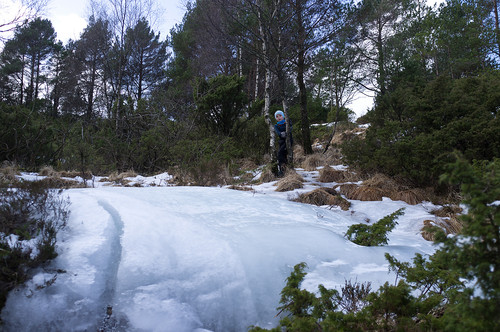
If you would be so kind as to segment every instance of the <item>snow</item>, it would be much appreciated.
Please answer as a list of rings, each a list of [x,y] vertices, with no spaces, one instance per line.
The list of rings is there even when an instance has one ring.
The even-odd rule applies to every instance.
[[[71,214],[66,227],[58,235],[58,256],[49,267],[38,271],[26,285],[11,292],[2,315],[5,331],[169,331],[246,331],[251,324],[267,328],[275,327],[280,317],[275,317],[282,289],[295,264],[306,261],[308,274],[301,286],[315,292],[319,284],[338,289],[348,280],[371,283],[374,290],[387,281],[394,284],[395,274],[389,273],[384,254],[388,252],[399,260],[410,261],[415,253],[432,254],[435,247],[419,235],[423,220],[436,218],[429,212],[437,207],[427,202],[413,206],[386,198],[382,201],[372,202],[353,201],[349,211],[294,202],[289,199],[318,187],[317,172],[298,170],[308,182],[303,188],[288,193],[275,192],[275,182],[252,186],[253,191],[239,191],[218,187],[175,187],[170,185],[168,173],[149,178],[139,177],[129,180],[143,187],[116,187],[94,180],[94,188],[65,190],[71,202]],[[403,207],[406,213],[398,219],[398,224],[389,237],[389,245],[382,247],[363,247],[346,240],[343,236],[351,224],[377,221]],[[37,177],[31,173],[25,177]]]

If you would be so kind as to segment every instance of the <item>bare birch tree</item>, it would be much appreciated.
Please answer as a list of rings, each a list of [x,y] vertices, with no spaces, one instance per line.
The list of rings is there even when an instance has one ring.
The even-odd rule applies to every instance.
[[[16,27],[32,20],[41,14],[46,7],[49,0],[5,0],[0,3],[0,12],[2,13],[0,16],[0,42],[4,42],[9,39],[8,35],[13,32]]]

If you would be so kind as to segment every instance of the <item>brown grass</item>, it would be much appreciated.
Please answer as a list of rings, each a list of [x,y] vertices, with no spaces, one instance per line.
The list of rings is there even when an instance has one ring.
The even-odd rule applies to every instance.
[[[422,237],[429,241],[434,241],[435,239],[434,233],[431,231],[432,227],[437,227],[442,228],[446,235],[453,234],[457,234],[461,233],[463,226],[463,222],[455,215],[451,217],[441,218],[440,217],[438,221],[426,220],[423,221],[424,226],[421,230]]]
[[[299,195],[297,201],[303,203],[317,205],[317,206],[330,205],[340,206],[342,210],[348,210],[350,206],[349,202],[341,197],[337,194],[335,195],[329,192],[323,188],[319,188],[304,194]]]
[[[390,194],[390,198],[393,200],[398,200],[406,202],[407,204],[414,205],[418,204],[425,200],[427,196],[426,196],[425,192],[421,189],[415,188],[416,189],[411,189],[395,192]]]
[[[438,217],[443,217],[441,218],[447,217],[451,217],[463,212],[463,210],[460,206],[456,205],[446,205],[438,209],[432,211],[430,212]]]
[[[110,174],[106,180],[106,181],[115,182],[122,182],[125,178],[138,176],[137,175],[134,171],[130,170],[129,171],[120,173],[114,172]]]
[[[293,170],[289,170],[286,174],[285,177],[278,181],[277,185],[277,189],[275,191],[281,192],[290,191],[296,189],[303,188],[303,184],[304,180],[302,177]]]
[[[330,142],[330,143],[332,146],[336,146],[340,145],[344,142],[348,140],[350,140],[355,137],[355,135],[352,131],[340,132],[337,131],[334,136]]]
[[[423,223],[424,225],[421,230],[421,234],[424,239],[428,241],[434,241],[435,239],[434,233],[431,231],[432,227],[436,227],[435,223],[431,220],[424,220]]]
[[[351,197],[353,197],[355,192],[358,188],[359,186],[355,184],[343,184],[339,186],[338,185],[340,194],[344,195],[349,199],[354,199]]]
[[[346,171],[335,170],[329,166],[326,166],[319,171],[319,176],[318,181],[325,183],[334,182],[346,182],[348,175]]]
[[[352,196],[352,199],[356,200],[365,201],[381,201],[383,196],[387,196],[386,192],[380,188],[364,186],[362,186],[357,188],[354,192]]]
[[[253,160],[248,158],[244,158],[238,163],[241,170],[254,170],[258,168],[258,166]]]
[[[363,128],[357,127],[351,130],[337,131],[330,143],[332,145],[339,145],[347,141],[351,140],[355,137],[359,137],[364,138],[365,136],[366,128]]]
[[[459,218],[458,216],[453,216],[449,218],[444,218],[443,221],[445,225],[445,227],[448,232],[448,234],[457,234],[461,233],[463,227],[463,223]]]
[[[45,166],[40,169],[39,174],[41,176],[54,177],[58,177],[60,176],[58,172],[54,170],[52,166]]]
[[[343,163],[341,150],[338,148],[331,146],[330,146],[325,154],[322,154],[325,161],[325,164],[330,165],[334,165],[341,164]],[[323,151],[322,149],[321,154]]]
[[[0,182],[12,183],[16,181],[16,175],[20,173],[19,172],[18,169],[16,165],[10,163],[4,162],[1,167],[0,170]]]
[[[317,153],[313,153],[315,154],[308,155],[302,163],[302,169],[303,167],[305,171],[314,171],[320,166],[325,165],[324,159],[321,154]]]
[[[79,188],[84,188],[86,187],[84,183],[82,182],[72,180],[64,179],[61,178],[56,176],[51,176],[53,177],[47,177],[39,181],[44,184],[45,187],[50,188],[62,189]]]
[[[287,169],[285,173],[285,178],[292,178],[301,182],[305,182],[304,178],[295,171],[295,169]]]
[[[376,187],[387,192],[396,192],[408,189],[401,186],[395,181],[389,177],[383,174],[378,173],[366,180],[361,183],[365,186],[374,187]]]
[[[92,177],[92,173],[87,171],[88,172],[74,171],[61,171],[59,173],[61,177],[75,178],[75,177],[79,176],[85,179],[91,179]]]
[[[294,163],[298,165],[300,165],[303,163],[306,158],[303,147],[301,145],[297,144],[295,144],[293,150]]]
[[[92,173],[90,172],[70,171],[58,171],[54,170],[52,166],[45,166],[40,169],[39,174],[39,175],[49,177],[53,177],[57,178],[61,177],[72,178],[79,176],[85,179],[91,179],[92,177]],[[124,174],[128,174],[126,173],[121,173]]]
[[[229,189],[243,191],[252,191],[255,190],[251,187],[247,186],[234,185],[232,185],[227,188]]]
[[[265,183],[270,182],[276,180],[276,175],[275,175],[270,167],[265,167],[262,172],[260,177],[259,180],[260,183]]]

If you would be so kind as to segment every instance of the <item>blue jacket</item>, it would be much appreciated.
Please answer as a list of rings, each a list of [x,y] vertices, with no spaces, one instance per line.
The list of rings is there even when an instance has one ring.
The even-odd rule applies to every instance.
[[[276,124],[274,126],[275,133],[277,134],[280,140],[284,140],[286,139],[281,137],[281,132],[286,132],[286,120],[281,120],[283,121],[280,121]],[[290,130],[292,129],[292,125],[290,120]]]

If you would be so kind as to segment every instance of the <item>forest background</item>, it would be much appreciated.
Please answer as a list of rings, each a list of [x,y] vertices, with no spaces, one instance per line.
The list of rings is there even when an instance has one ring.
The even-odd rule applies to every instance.
[[[243,163],[273,164],[275,145],[272,116],[280,108],[293,123],[294,142],[306,155],[313,154],[313,143],[329,144],[333,128],[311,124],[335,123],[334,128],[350,129],[360,124],[369,125],[364,135],[352,135],[339,146],[343,163],[358,172],[368,174],[382,173],[415,188],[432,188],[436,194],[447,194],[461,186],[470,213],[464,217],[463,237],[435,236],[443,245],[428,262],[417,256],[413,266],[388,257],[391,267],[409,282],[384,288],[371,297],[372,304],[354,314],[326,313],[335,294],[322,293],[320,299],[299,290],[304,268],[298,265],[284,289],[282,303],[293,315],[281,324],[306,326],[331,325],[339,329],[362,330],[380,322],[385,330],[418,326],[413,330],[497,330],[499,325],[499,232],[500,82],[500,33],[497,0],[449,0],[432,9],[422,0],[364,0],[356,2],[329,0],[199,0],[188,3],[187,14],[164,41],[152,28],[153,1],[91,1],[92,14],[81,36],[64,44],[58,40],[51,22],[36,15],[46,1],[29,0],[27,10],[14,19],[13,37],[4,38],[0,58],[0,161],[27,170],[38,170],[44,165],[60,170],[78,170],[83,177],[131,170],[148,175],[168,171],[181,184],[209,185],[226,184],[236,178]],[[360,93],[374,94],[374,106],[358,119],[347,106]],[[2,206],[15,217],[19,209],[9,197],[23,190],[12,191],[2,183]],[[48,227],[46,259],[54,258],[55,229]],[[3,242],[3,262],[15,257]],[[412,297],[410,286],[423,292],[418,298]],[[468,289],[464,279],[477,283]],[[458,154],[463,161],[452,164]],[[19,280],[17,270],[10,275]],[[23,203],[31,204],[31,195]],[[1,23],[2,32],[9,26]]]
[[[149,1],[92,3],[90,21],[78,40],[70,40],[64,45],[57,40],[51,21],[34,16],[16,27],[12,39],[6,40],[0,56],[0,128],[0,159],[32,170],[48,164],[60,169],[100,173],[133,169],[141,173],[154,173],[175,167],[194,183],[204,184],[207,171],[214,175],[210,182],[224,181],[215,175],[236,172],[238,160],[251,159],[259,165],[274,158],[274,136],[270,115],[282,108],[293,123],[293,137],[307,155],[312,153],[312,140],[329,138],[331,129],[310,126],[315,123],[354,121],[354,113],[345,106],[362,92],[375,94],[374,107],[356,121],[371,124],[364,139],[352,139],[341,147],[347,163],[367,171],[404,177],[416,186],[435,185],[452,150],[460,150],[468,160],[490,160],[500,155],[498,108],[500,104],[498,1],[451,0],[431,9],[423,0],[390,1],[376,0],[354,2],[342,1],[232,1],[212,0],[190,2],[181,24],[175,26],[165,41],[151,27],[150,20],[155,14]]]

